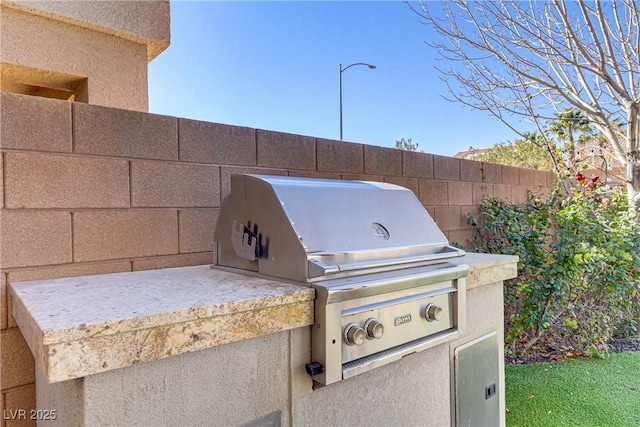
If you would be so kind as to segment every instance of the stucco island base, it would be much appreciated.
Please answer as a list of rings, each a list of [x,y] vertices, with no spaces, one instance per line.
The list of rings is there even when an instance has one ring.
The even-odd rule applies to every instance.
[[[231,426],[243,424],[278,411],[283,426],[367,425],[447,426],[451,424],[450,345],[444,344],[347,380],[315,390],[303,367],[311,358],[309,328],[304,326],[169,357],[65,381],[49,383],[41,367],[37,366],[37,403],[39,411],[55,410],[57,420],[40,421],[38,425],[154,425],[209,425]],[[515,276],[517,258],[470,254],[465,260],[471,267],[468,283],[467,308],[467,336],[494,328],[497,332],[501,348],[503,340],[503,315],[502,280]],[[504,390],[502,352],[500,348],[500,375],[498,390]],[[504,425],[504,393],[500,392],[502,419]]]

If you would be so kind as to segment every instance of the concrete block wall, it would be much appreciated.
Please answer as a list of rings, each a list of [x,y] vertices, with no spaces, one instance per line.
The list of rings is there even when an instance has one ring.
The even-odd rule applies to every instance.
[[[10,282],[205,264],[211,263],[211,243],[221,201],[229,192],[231,173],[255,173],[345,179],[362,179],[395,183],[412,189],[451,241],[468,244],[472,231],[466,224],[467,212],[477,212],[483,199],[491,195],[518,202],[524,200],[528,190],[547,193],[553,182],[553,174],[393,149],[192,120],[14,94],[1,93],[0,138],[1,155],[0,168],[0,339],[0,370],[1,410],[29,409],[35,406],[34,361],[11,314],[11,302],[5,288]],[[15,421],[2,419],[0,427],[16,427]]]

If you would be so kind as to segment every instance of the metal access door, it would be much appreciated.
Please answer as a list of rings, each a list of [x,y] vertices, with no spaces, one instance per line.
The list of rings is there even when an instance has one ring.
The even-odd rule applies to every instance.
[[[455,426],[462,427],[494,427],[500,425],[500,396],[503,392],[499,387],[499,360],[497,332],[494,330],[469,341],[458,344],[453,351],[454,374],[453,391],[455,398]]]

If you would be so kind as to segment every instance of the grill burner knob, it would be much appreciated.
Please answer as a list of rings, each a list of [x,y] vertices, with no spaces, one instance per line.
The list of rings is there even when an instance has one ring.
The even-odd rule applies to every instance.
[[[344,332],[344,340],[347,345],[358,345],[358,346],[363,344],[365,340],[365,330],[354,323],[350,323],[345,327]]]
[[[366,330],[367,336],[370,339],[381,339],[384,333],[384,328],[383,324],[378,321],[374,318],[371,318],[366,321],[364,325],[364,329]]]
[[[443,310],[442,308],[434,304],[429,303],[426,307],[424,311],[424,315],[427,321],[431,322],[434,321],[438,321],[442,318]]]

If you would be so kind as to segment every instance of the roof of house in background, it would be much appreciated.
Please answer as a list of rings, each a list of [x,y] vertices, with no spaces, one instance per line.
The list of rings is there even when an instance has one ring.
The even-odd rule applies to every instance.
[[[457,153],[453,156],[454,158],[467,159],[473,160],[476,157],[485,153],[490,149],[488,148],[482,148],[480,149],[475,149],[464,151],[459,152]]]

